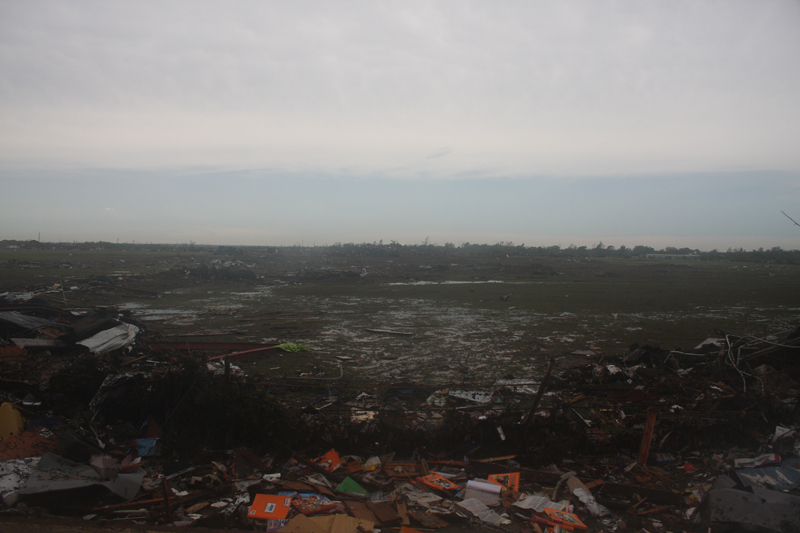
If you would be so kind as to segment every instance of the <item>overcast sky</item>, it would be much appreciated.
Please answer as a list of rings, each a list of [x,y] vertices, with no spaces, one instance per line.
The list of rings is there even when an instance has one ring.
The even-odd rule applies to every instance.
[[[511,241],[528,245],[611,244],[713,248],[800,247],[800,229],[780,212],[800,218],[800,1],[606,1],[202,2],[5,1],[0,3],[0,238],[58,241],[196,242],[214,244],[318,244],[383,241],[455,243]]]

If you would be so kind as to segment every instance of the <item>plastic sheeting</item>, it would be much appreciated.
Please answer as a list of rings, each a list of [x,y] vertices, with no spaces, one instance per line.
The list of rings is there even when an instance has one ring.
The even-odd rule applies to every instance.
[[[93,336],[76,343],[82,345],[90,349],[94,353],[105,353],[126,347],[133,343],[139,331],[139,328],[130,324],[123,323],[118,326],[100,332]]]
[[[141,487],[144,476],[144,472],[140,470],[129,474],[119,474],[114,480],[106,480],[91,466],[75,463],[57,455],[48,453],[43,455],[36,468],[17,492],[21,496],[39,494],[48,492],[83,488],[96,485],[102,485],[112,492],[127,500],[134,498]]]

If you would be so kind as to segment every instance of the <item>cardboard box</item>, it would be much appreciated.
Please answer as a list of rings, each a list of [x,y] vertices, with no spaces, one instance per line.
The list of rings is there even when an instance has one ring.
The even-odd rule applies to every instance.
[[[515,473],[491,474],[488,477],[488,481],[495,483],[509,490],[519,491],[520,472]]]

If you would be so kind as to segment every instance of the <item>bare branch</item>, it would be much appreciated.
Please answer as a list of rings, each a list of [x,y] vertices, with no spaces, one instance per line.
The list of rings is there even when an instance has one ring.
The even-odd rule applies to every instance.
[[[800,223],[799,223],[793,219],[787,214],[781,210],[781,212],[795,224],[795,225],[800,226]]]

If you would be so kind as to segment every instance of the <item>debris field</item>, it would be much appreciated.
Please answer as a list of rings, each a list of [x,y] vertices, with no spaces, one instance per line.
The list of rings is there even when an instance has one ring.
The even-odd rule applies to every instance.
[[[585,350],[573,355],[581,363],[557,368],[552,359],[539,376],[424,384],[393,375],[392,380],[370,382],[333,375],[272,376],[247,370],[253,363],[276,355],[299,358],[308,347],[292,338],[281,342],[166,341],[127,311],[107,306],[76,311],[33,297],[22,301],[5,299],[0,306],[0,495],[3,501],[0,522],[61,516],[84,521],[291,532],[446,531],[740,531],[800,531],[800,402],[800,328],[791,327],[758,337],[714,330],[692,350],[665,350],[653,345],[633,345],[616,357]]]
[[[609,256],[609,250],[538,249],[507,245],[459,247],[363,245],[322,248],[170,249],[160,245],[130,249],[109,243],[55,246],[33,242],[3,247],[0,262],[7,289],[0,297],[0,529],[38,523],[144,527],[236,529],[297,532],[438,531],[797,531],[800,523],[799,349],[794,252],[706,254],[668,261]]]

